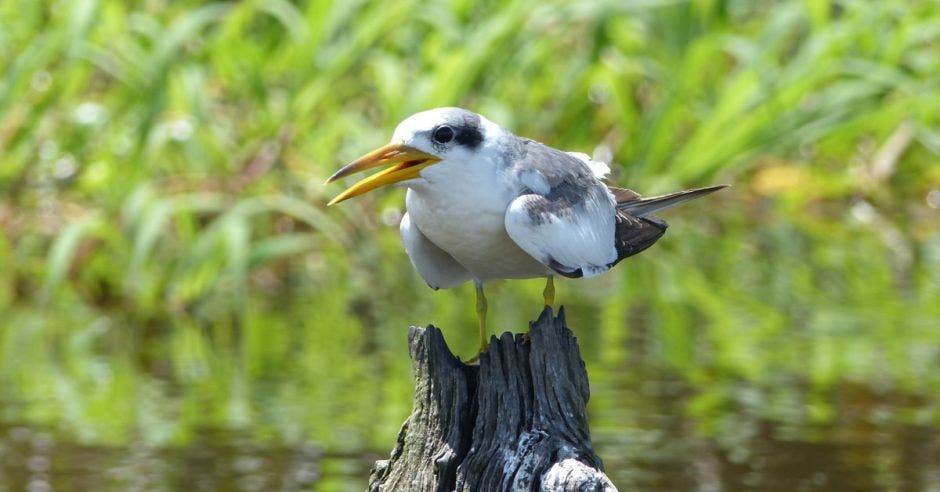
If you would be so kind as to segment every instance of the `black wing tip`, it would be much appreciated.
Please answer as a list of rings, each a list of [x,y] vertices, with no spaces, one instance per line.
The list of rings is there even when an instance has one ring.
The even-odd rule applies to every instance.
[[[578,268],[574,270],[562,264],[553,258],[549,258],[547,265],[553,270],[559,274],[568,278],[579,278],[583,277],[583,268]]]
[[[655,216],[633,216],[625,214],[618,214],[617,221],[618,230],[616,240],[617,259],[607,266],[612,268],[622,260],[640,253],[655,244],[666,232],[669,224]]]
[[[642,216],[636,216],[637,219],[650,223],[655,226],[660,228],[663,232],[662,233],[664,234],[669,225],[665,220],[659,217],[652,215],[644,215]]]

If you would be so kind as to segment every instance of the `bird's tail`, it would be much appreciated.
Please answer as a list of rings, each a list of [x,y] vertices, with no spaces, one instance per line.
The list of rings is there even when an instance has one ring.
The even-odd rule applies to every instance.
[[[653,212],[670,207],[701,197],[727,187],[730,185],[723,184],[718,185],[689,190],[681,191],[669,194],[654,197],[644,198],[637,196],[631,197],[623,196],[628,199],[622,201],[618,198],[617,209],[634,216],[644,216]],[[619,198],[617,193],[613,194]]]

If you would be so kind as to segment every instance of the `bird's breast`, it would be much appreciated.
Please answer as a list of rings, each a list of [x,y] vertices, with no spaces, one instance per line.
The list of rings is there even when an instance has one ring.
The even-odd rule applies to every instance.
[[[528,278],[545,276],[548,272],[547,268],[522,250],[508,235],[505,228],[505,212],[512,199],[511,195],[492,188],[475,192],[441,194],[432,190],[409,189],[406,199],[406,206],[413,223],[430,241],[449,254],[476,278],[483,281],[512,278]]]

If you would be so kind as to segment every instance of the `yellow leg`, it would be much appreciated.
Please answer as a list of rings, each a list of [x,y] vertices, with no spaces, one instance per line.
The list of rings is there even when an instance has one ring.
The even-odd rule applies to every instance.
[[[554,284],[553,280],[553,276],[547,276],[546,282],[543,294],[545,306],[550,307],[554,304],[555,292]]]
[[[478,317],[479,325],[480,353],[487,351],[486,322],[487,302],[484,294],[483,287],[481,282],[475,282],[476,290],[476,312]]]

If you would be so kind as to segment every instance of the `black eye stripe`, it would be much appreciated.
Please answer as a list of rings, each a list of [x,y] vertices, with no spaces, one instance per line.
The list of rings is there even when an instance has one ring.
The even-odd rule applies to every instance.
[[[471,149],[477,148],[483,141],[484,137],[479,125],[479,120],[478,120],[472,124],[466,124],[461,126],[459,131],[455,138],[458,144]]]
[[[432,137],[436,142],[441,143],[447,143],[454,139],[455,131],[451,127],[446,125],[442,125],[435,129],[433,133]]]

